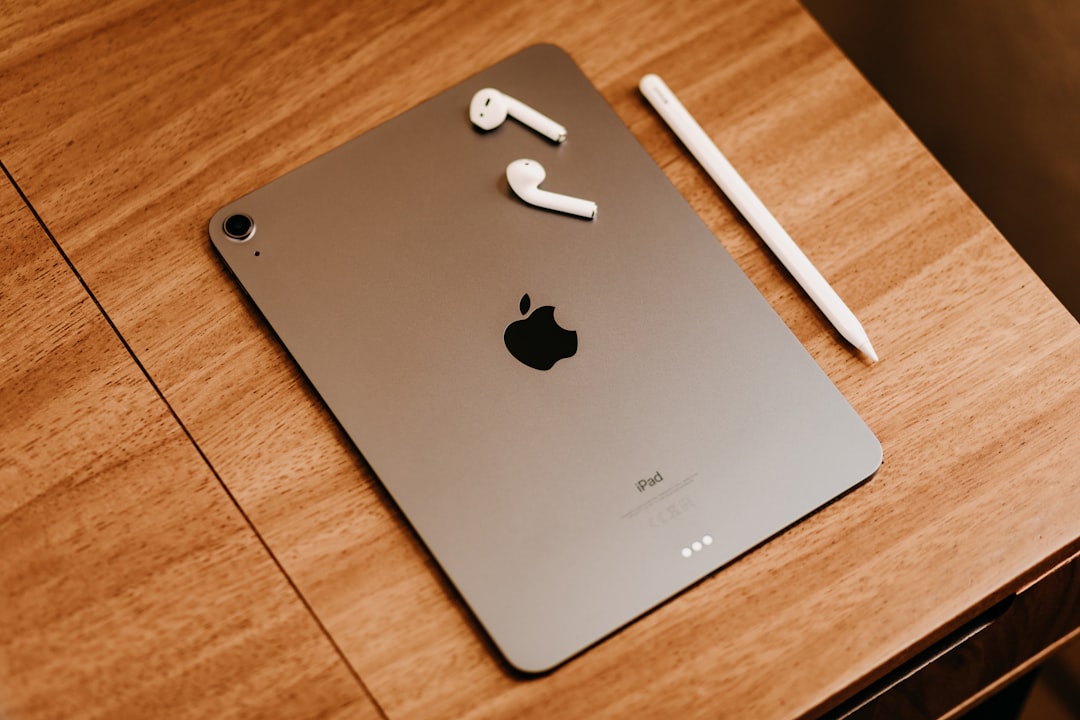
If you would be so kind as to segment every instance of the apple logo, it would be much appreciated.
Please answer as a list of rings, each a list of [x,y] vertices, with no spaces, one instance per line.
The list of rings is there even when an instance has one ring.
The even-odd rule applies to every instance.
[[[573,356],[577,350],[577,332],[563,329],[554,319],[554,306],[544,306],[537,309],[523,319],[510,323],[504,333],[504,341],[508,350],[517,360],[530,367],[543,371],[549,370],[559,360]],[[521,299],[519,307],[522,315],[527,315],[531,302],[529,297],[526,293]]]

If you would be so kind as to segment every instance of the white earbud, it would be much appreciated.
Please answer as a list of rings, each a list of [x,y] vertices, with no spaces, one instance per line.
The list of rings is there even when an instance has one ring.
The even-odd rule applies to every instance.
[[[518,159],[507,165],[506,176],[511,189],[526,203],[539,207],[592,219],[596,217],[597,207],[595,202],[543,190],[538,187],[545,180],[546,173],[542,165],[535,160],[525,159]]]
[[[492,88],[484,88],[475,93],[470,104],[470,119],[474,125],[484,130],[491,130],[502,124],[508,115],[557,143],[564,142],[567,134],[565,127],[525,104]]]

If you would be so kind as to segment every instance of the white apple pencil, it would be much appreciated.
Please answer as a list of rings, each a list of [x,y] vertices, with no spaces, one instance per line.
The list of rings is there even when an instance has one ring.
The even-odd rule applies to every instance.
[[[643,95],[759,235],[843,337],[875,363],[878,358],[863,327],[855,316],[734,168],[658,75],[648,74],[641,79],[639,87]]]

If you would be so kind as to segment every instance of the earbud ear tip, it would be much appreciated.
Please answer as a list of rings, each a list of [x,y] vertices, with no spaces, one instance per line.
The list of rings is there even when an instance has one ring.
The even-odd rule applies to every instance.
[[[489,131],[494,129],[499,123],[492,122],[489,117],[479,116],[471,116],[470,118],[474,126],[483,131]]]
[[[472,123],[481,130],[490,131],[501,125],[506,118],[506,111],[505,104],[501,99],[501,95],[496,90],[489,88],[484,88],[475,93],[470,103],[469,116]]]

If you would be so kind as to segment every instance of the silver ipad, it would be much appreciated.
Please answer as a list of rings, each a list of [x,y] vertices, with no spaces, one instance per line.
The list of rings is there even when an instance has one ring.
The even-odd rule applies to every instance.
[[[569,57],[555,46],[528,48],[219,210],[209,223],[211,242],[379,478],[506,660],[524,673],[547,672],[874,474],[882,459],[878,441]],[[568,139],[554,144],[513,119],[486,133],[473,127],[468,114],[471,97],[484,87],[495,87],[564,124]],[[506,166],[519,158],[533,158],[547,169],[543,188],[597,202],[595,220],[527,206],[507,187]]]

